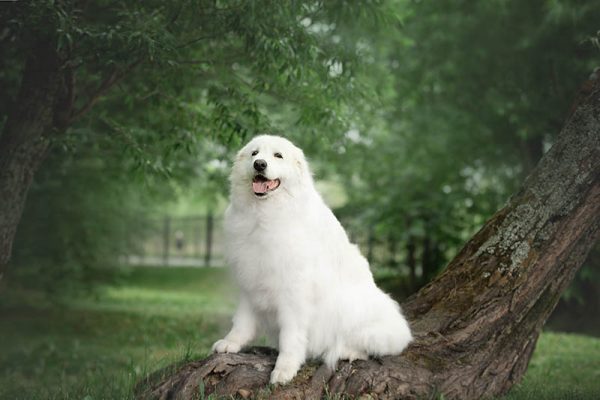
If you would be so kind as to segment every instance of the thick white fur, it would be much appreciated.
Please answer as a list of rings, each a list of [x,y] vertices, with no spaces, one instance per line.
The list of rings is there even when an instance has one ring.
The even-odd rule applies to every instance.
[[[320,357],[333,369],[339,359],[360,359],[372,355],[398,354],[413,340],[409,327],[397,303],[375,285],[367,260],[361,254],[356,245],[351,244],[343,228],[314,187],[312,177],[302,151],[283,137],[262,135],[255,138],[238,152],[231,176],[231,201],[225,217],[225,227],[228,259],[240,289],[240,302],[234,317],[231,332],[212,346],[215,352],[237,352],[260,332],[278,338],[279,354],[271,378],[271,383],[284,383],[292,379],[307,358]],[[267,161],[266,178],[281,180],[280,186],[262,198],[254,194],[251,183],[255,174],[253,163],[257,158]],[[274,156],[275,152],[281,153],[283,160]]]

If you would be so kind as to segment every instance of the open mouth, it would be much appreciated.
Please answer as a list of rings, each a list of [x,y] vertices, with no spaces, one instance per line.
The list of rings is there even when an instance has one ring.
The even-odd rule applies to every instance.
[[[280,184],[280,180],[278,179],[270,180],[264,176],[259,174],[254,177],[252,183],[252,187],[255,195],[261,197],[266,195],[270,192],[278,188]]]

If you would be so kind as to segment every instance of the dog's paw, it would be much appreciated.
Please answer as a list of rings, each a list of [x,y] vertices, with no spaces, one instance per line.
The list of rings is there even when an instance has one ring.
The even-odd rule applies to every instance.
[[[273,384],[283,384],[287,383],[293,379],[297,372],[297,368],[287,367],[277,367],[271,372],[270,383]]]
[[[212,351],[218,353],[238,353],[241,349],[241,348],[240,344],[225,339],[221,339],[214,343],[212,347]]]
[[[366,352],[362,351],[355,350],[351,350],[347,349],[340,357],[340,359],[344,360],[348,360],[351,364],[354,360],[367,360],[368,356]]]

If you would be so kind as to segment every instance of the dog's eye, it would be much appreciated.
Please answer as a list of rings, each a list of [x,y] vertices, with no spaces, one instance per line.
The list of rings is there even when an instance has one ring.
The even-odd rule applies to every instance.
[[[281,153],[278,152],[273,155],[277,158],[283,159],[283,157]]]
[[[259,151],[257,150],[256,150],[252,152],[252,156],[256,156],[257,155]]]

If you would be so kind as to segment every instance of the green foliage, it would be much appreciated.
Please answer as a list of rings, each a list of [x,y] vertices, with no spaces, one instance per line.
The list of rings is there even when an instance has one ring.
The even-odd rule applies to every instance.
[[[356,26],[372,27],[394,20],[379,3],[299,1],[191,1],[115,3],[102,1],[82,4],[39,0],[6,8],[1,16],[10,28],[3,39],[11,44],[12,62],[7,64],[16,69],[32,46],[32,41],[45,39],[54,43],[76,75],[75,117],[100,91],[102,95],[88,123],[98,130],[126,128],[132,142],[145,149],[157,145],[153,157],[160,157],[175,149],[182,149],[192,153],[196,142],[207,138],[216,142],[236,147],[249,136],[261,131],[285,129],[301,120],[300,130],[339,126],[345,113],[343,103],[359,92],[353,81],[353,72],[359,68],[355,41],[339,39],[352,28],[353,38],[358,38],[363,31]],[[169,136],[171,144],[155,143],[156,136]],[[119,86],[109,92],[104,85],[118,79]],[[276,123],[273,113],[292,113]],[[5,76],[6,80],[13,82],[14,76]]]
[[[72,104],[57,105],[72,118],[65,132],[53,133],[54,144],[46,162],[36,176],[15,246],[15,263],[19,264],[25,282],[32,276],[43,276],[46,286],[59,293],[66,289],[55,281],[92,282],[104,273],[101,266],[112,263],[132,245],[130,237],[142,237],[144,226],[137,220],[140,214],[157,209],[181,187],[193,185],[211,209],[227,189],[227,161],[232,150],[254,134],[267,131],[293,131],[296,139],[306,132],[339,131],[350,111],[346,101],[360,94],[353,82],[353,71],[359,69],[355,42],[337,40],[351,29],[355,38],[361,35],[360,25],[371,29],[392,19],[378,2],[359,4],[343,1],[202,1],[86,2],[39,0],[30,2],[17,2],[1,9],[0,19],[6,27],[2,34],[0,82],[5,89],[0,110],[0,122],[4,120],[18,89],[18,75],[28,54],[41,44],[54,47],[64,63],[66,93],[73,92]]]
[[[5,90],[0,98],[0,123],[4,121],[16,92],[23,61],[37,39],[53,43],[75,76],[73,119],[66,133],[55,140],[56,146],[36,180],[20,237],[33,236],[16,244],[18,253],[32,253],[31,242],[40,243],[39,226],[50,179],[64,170],[77,171],[79,163],[100,162],[118,169],[117,177],[101,169],[85,169],[92,175],[47,195],[64,201],[75,220],[58,207],[53,212],[55,230],[78,238],[76,222],[99,215],[81,193],[98,202],[108,201],[111,216],[101,224],[115,223],[114,228],[100,228],[99,219],[90,224],[98,228],[84,246],[96,246],[94,250],[72,252],[64,240],[55,242],[54,253],[87,263],[94,253],[96,261],[115,251],[109,242],[124,243],[118,227],[147,205],[159,206],[171,195],[187,187],[211,209],[225,195],[230,154],[256,132],[281,132],[305,148],[318,177],[344,183],[346,204],[337,211],[366,248],[369,234],[374,243],[373,260],[376,267],[388,267],[405,276],[412,271],[420,282],[412,282],[412,289],[427,281],[513,192],[551,143],[568,113],[577,88],[598,61],[598,3],[573,0],[523,2],[514,0],[413,2],[401,0],[359,2],[345,1],[218,1],[192,0],[128,2],[83,2],[39,0],[12,4],[0,9],[0,20],[6,28],[0,37],[0,84]],[[61,259],[39,249],[38,260]],[[69,153],[56,150],[65,145]]]
[[[407,4],[402,26],[387,36],[372,36],[367,52],[375,73],[361,78],[377,91],[380,102],[363,105],[366,112],[340,145],[339,165],[345,165],[339,174],[349,188],[350,203],[340,213],[360,219],[359,227],[371,226],[380,247],[389,247],[388,251],[375,251],[375,265],[400,264],[402,275],[415,266],[409,266],[407,246],[415,246],[417,275],[421,275],[421,284],[426,282],[503,203],[537,162],[562,127],[578,89],[598,61],[598,50],[594,45],[600,4],[574,1],[526,1],[469,1],[415,2]]]
[[[587,258],[574,278],[572,283],[565,291],[557,307],[548,322],[554,329],[567,332],[576,332],[588,334],[595,334],[599,331],[600,323],[600,319],[597,312],[600,306],[600,273],[600,247],[598,244],[592,249]]]
[[[600,300],[597,295],[600,291],[600,245],[597,244],[591,251],[581,268],[581,272],[577,274],[574,280],[574,285],[571,285],[564,293],[563,298],[567,301],[573,302],[581,306],[594,301],[600,302]]]

